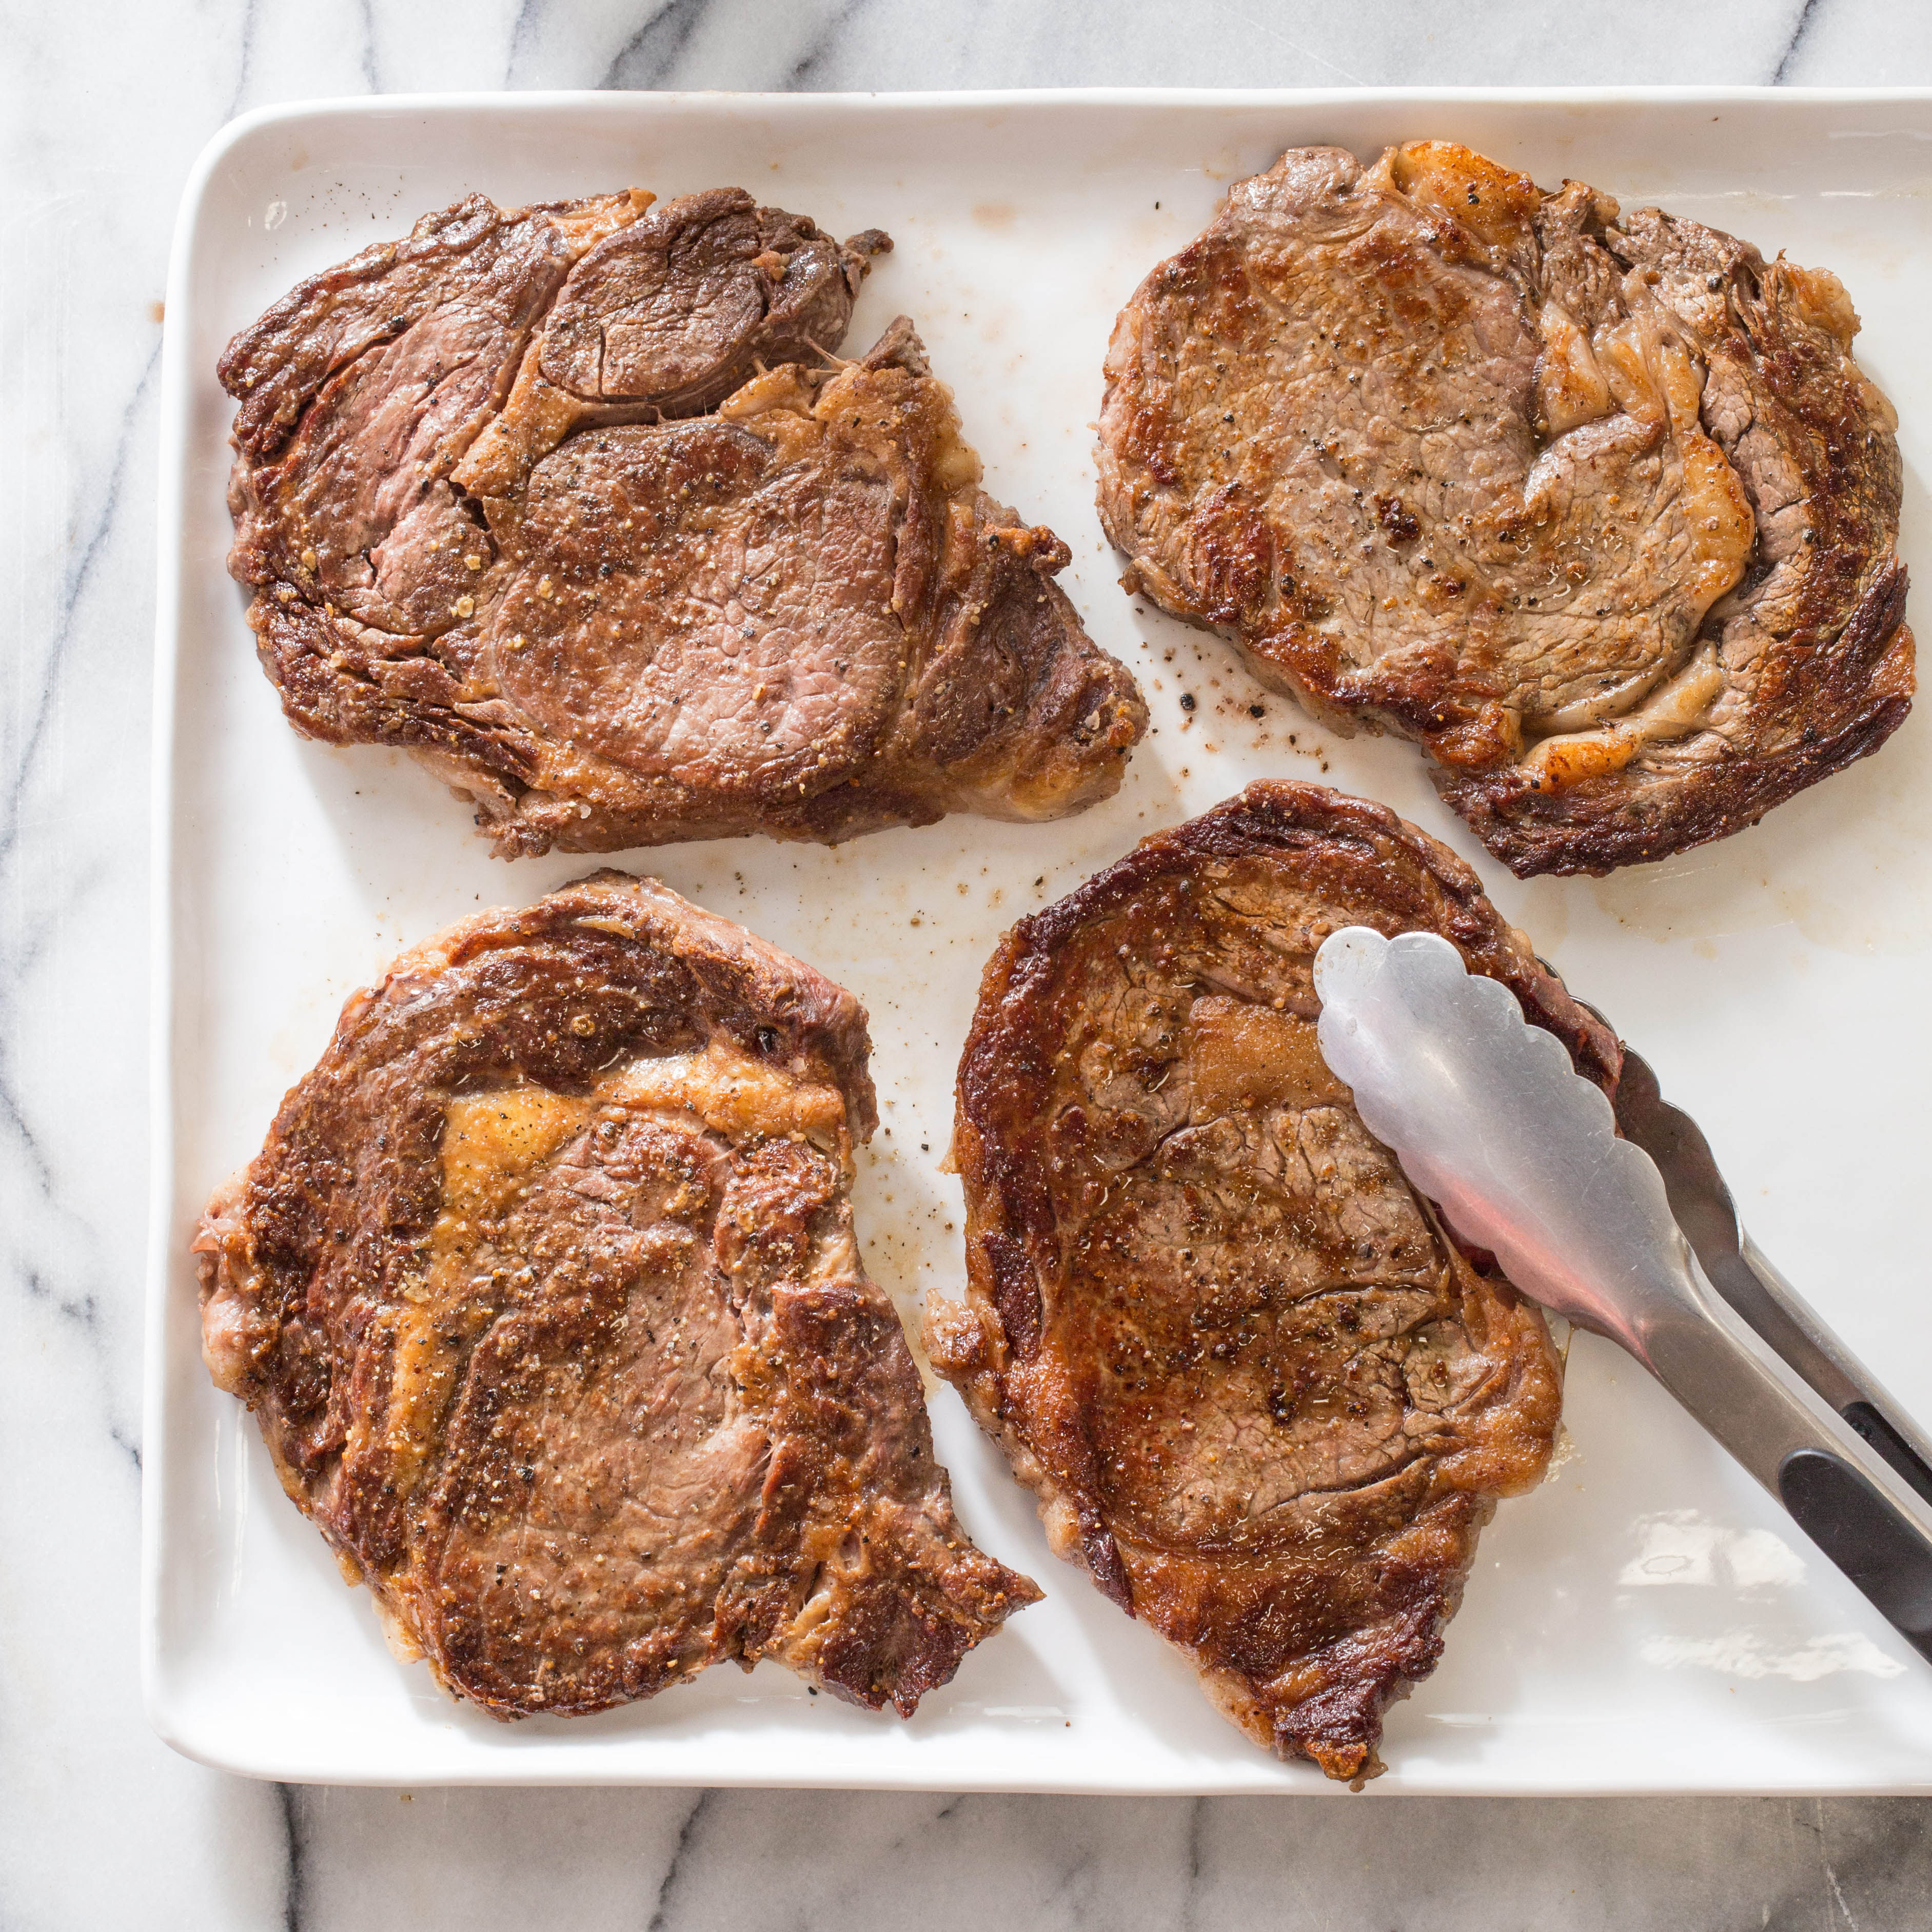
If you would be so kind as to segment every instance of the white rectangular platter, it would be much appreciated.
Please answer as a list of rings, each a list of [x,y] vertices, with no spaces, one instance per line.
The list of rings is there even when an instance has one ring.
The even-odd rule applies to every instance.
[[[840,234],[877,225],[897,240],[866,286],[848,341],[862,346],[899,310],[916,319],[1000,498],[1072,544],[1066,584],[1096,638],[1142,678],[1156,724],[1115,801],[1060,825],[1024,828],[959,818],[826,850],[752,840],[664,848],[631,862],[814,963],[870,1008],[884,1127],[863,1163],[857,1203],[869,1265],[914,1326],[922,1295],[959,1282],[958,1186],[944,1172],[955,1066],[983,963],[1003,928],[1161,828],[1267,775],[1322,780],[1384,800],[1471,858],[1507,916],[1654,1063],[1667,1094],[1702,1123],[1762,1246],[1921,1419],[1932,1419],[1932,1288],[1923,1234],[1932,934],[1932,742],[1916,718],[1879,754],[1721,844],[1605,880],[1512,881],[1436,800],[1409,746],[1334,737],[1251,683],[1226,646],[1126,598],[1093,511],[1092,425],[1111,322],[1143,274],[1204,226],[1227,185],[1297,143],[1453,137],[1551,184],[1575,175],[1634,205],[1651,200],[1840,274],[1864,320],[1858,353],[1901,412],[1907,562],[1928,556],[1927,464],[1932,461],[1932,98],[1735,94],[1087,94],[897,98],[588,95],[380,100],[272,111],[233,124],[205,154],[187,189],[167,298],[156,729],[154,1214],[146,1448],[145,1682],[152,1720],[183,1752],[245,1773],[310,1781],[782,1784],[1198,1793],[1324,1790],[1312,1768],[1275,1763],[1214,1714],[1176,1657],[1048,1552],[1030,1503],[947,1388],[932,1393],[934,1426],[968,1530],[1048,1592],[904,1724],[814,1697],[776,1666],[731,1671],[599,1718],[497,1724],[388,1655],[372,1611],[280,1491],[251,1422],[202,1369],[188,1240],[210,1188],[257,1148],[281,1094],[320,1053],[341,1000],[401,948],[482,904],[527,901],[596,861],[494,862],[448,793],[397,756],[303,742],[282,722],[224,568],[229,406],[213,373],[226,339],[296,280],[476,189],[506,205],[635,185],[665,195],[737,183]],[[1582,1336],[1569,1355],[1567,1458],[1535,1495],[1501,1508],[1436,1675],[1390,1714],[1381,1792],[1932,1791],[1932,1673],[1696,1426],[1609,1346]]]

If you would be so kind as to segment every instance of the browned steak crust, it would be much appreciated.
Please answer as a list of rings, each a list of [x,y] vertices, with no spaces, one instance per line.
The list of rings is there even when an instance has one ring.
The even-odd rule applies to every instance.
[[[1604,872],[1720,838],[1883,742],[1910,709],[1915,674],[1897,537],[1903,476],[1891,406],[1850,356],[1858,321],[1838,280],[1652,208],[1622,218],[1614,200],[1576,181],[1553,193],[1451,143],[1419,142],[1387,151],[1372,169],[1338,148],[1292,149],[1268,172],[1238,184],[1209,230],[1148,278],[1116,325],[1101,424],[1101,516],[1138,588],[1178,614],[1233,635],[1255,672],[1337,724],[1397,730],[1425,747],[1442,794],[1516,873]]]
[[[898,1316],[860,1262],[849,1199],[853,1144],[875,1124],[864,1011],[812,969],[656,884],[606,871],[520,910],[478,914],[403,956],[378,986],[350,1000],[322,1060],[285,1099],[261,1154],[212,1201],[198,1235],[205,1352],[216,1382],[254,1409],[286,1489],[376,1599],[398,1648],[425,1656],[444,1686],[500,1716],[587,1712],[652,1694],[718,1660],[772,1658],[852,1702],[906,1714],[1036,1588],[975,1548],[957,1523]]]
[[[478,195],[295,290],[229,346],[220,374],[237,400],[231,572],[256,592],[248,619],[290,722],[313,737],[406,748],[470,801],[500,854],[603,850],[751,832],[826,842],[959,810],[1028,820],[1075,812],[1115,789],[1146,715],[1132,678],[1093,644],[1052,577],[1069,561],[1066,546],[986,495],[946,391],[902,317],[861,362],[835,362],[868,261],[891,244],[874,230],[837,244],[808,222],[730,188],[655,204],[641,194],[504,212]]]
[[[1039,1498],[1051,1541],[1122,1608],[1148,1622],[1191,1659],[1215,1702],[1256,1741],[1348,1779],[1374,1774],[1384,1708],[1434,1666],[1494,1499],[1534,1486],[1544,1472],[1559,1417],[1560,1372],[1540,1313],[1450,1244],[1319,1058],[1311,965],[1322,939],[1345,924],[1440,932],[1568,1046],[1580,1070],[1612,1089],[1619,1050],[1488,904],[1468,866],[1381,806],[1316,787],[1262,783],[1194,821],[1154,836],[1058,904],[1017,924],[989,964],[959,1072],[955,1147],[968,1212],[968,1300],[928,1312],[928,1350]]]

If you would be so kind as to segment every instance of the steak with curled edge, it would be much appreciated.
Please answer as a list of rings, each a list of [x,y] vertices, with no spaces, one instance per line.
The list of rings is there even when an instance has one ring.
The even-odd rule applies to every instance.
[[[469,800],[500,855],[604,850],[753,832],[829,842],[957,811],[1038,820],[1076,811],[1114,790],[1146,714],[1132,676],[1094,645],[1053,578],[1070,560],[1065,544],[987,496],[947,391],[902,316],[859,362],[836,360],[868,261],[892,244],[875,230],[836,244],[808,222],[726,188],[655,204],[642,193],[505,212],[478,194],[296,290],[230,344],[219,373],[236,399],[231,572],[254,592],[248,620],[290,723],[310,737],[405,748]]]
[[[285,1489],[322,1532],[350,1580],[368,1583],[398,1650],[425,1657],[444,1687],[500,1717],[586,1712],[651,1695],[718,1661],[772,1658],[851,1702],[907,1714],[1036,1588],[974,1546],[956,1521],[899,1318],[862,1267],[849,1200],[854,1147],[875,1124],[864,1011],[850,995],[767,944],[652,882],[606,872],[518,910],[476,915],[402,956],[376,987],[351,998],[322,1061],[286,1096],[260,1155],[213,1198],[197,1235],[205,1354],[216,1382],[253,1409]]]
[[[1424,141],[1389,149],[1370,168],[1338,148],[1301,148],[1233,190],[1209,230],[1148,276],[1118,320],[1107,360],[1099,505],[1135,590],[1236,639],[1253,672],[1345,730],[1358,723],[1416,739],[1442,796],[1516,873],[1605,872],[1719,838],[1882,743],[1909,710],[1915,672],[1897,540],[1903,477],[1892,407],[1850,355],[1858,318],[1838,279],[1651,207],[1624,217],[1612,198],[1574,180],[1554,194],[1454,144]]]
[[[1384,1708],[1434,1666],[1493,1503],[1540,1480],[1560,1417],[1560,1368],[1540,1312],[1450,1241],[1321,1060],[1311,968],[1322,938],[1343,925],[1438,932],[1567,1045],[1580,1070],[1613,1090],[1619,1049],[1493,911],[1466,864],[1381,806],[1316,787],[1262,783],[1192,822],[1154,836],[1058,904],[1016,924],[990,962],[959,1070],[954,1154],[965,1185],[968,1274],[966,1303],[928,1304],[928,1352],[1038,1498],[1052,1546],[1190,1658],[1214,1703],[1256,1741],[1348,1780],[1375,1775]]]

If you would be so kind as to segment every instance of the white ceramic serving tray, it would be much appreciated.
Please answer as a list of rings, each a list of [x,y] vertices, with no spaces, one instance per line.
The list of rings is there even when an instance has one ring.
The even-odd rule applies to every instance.
[[[1925,1241],[1932,921],[1932,747],[1918,717],[1874,758],[1718,846],[1603,881],[1514,883],[1435,800],[1414,751],[1395,741],[1338,742],[1251,682],[1226,646],[1130,602],[1093,513],[1092,428],[1111,321],[1146,270],[1202,228],[1228,184],[1297,143],[1454,137],[1552,184],[1566,174],[1707,220],[1843,276],[1865,322],[1858,352],[1901,412],[1907,560],[1925,556],[1932,426],[1932,98],[1778,94],[1042,94],[916,98],[616,94],[377,100],[271,111],[234,124],[204,154],[186,190],[166,300],[156,724],[153,1237],[146,1438],[145,1684],[152,1720],[170,1743],[209,1763],[274,1778],[355,1782],[617,1782],[1218,1792],[1332,1789],[1255,1749],[1211,1710],[1179,1660],[1048,1552],[1030,1503],[947,1388],[932,1393],[933,1422],[967,1528],[1047,1591],[904,1724],[813,1696],[779,1667],[719,1670],[651,1702],[591,1718],[496,1724],[390,1657],[371,1610],[279,1490],[250,1420],[202,1370],[188,1239],[210,1188],[257,1148],[280,1095],[321,1052],[342,1000],[402,947],[482,904],[529,900],[596,861],[495,862],[448,794],[398,756],[303,742],[283,723],[225,572],[228,406],[213,374],[225,340],[296,280],[474,189],[508,204],[638,184],[664,195],[734,182],[841,233],[880,225],[897,239],[866,285],[848,341],[862,346],[898,310],[916,318],[999,496],[1061,532],[1075,556],[1064,581],[1099,640],[1140,676],[1156,722],[1114,802],[1063,824],[1024,829],[962,817],[826,850],[752,840],[661,849],[634,862],[823,968],[869,1007],[884,1126],[862,1166],[857,1205],[870,1268],[908,1313],[961,1277],[958,1184],[944,1173],[954,1068],[982,964],[1002,929],[1129,848],[1264,775],[1322,780],[1383,800],[1473,860],[1503,911],[1655,1064],[1667,1094],[1702,1123],[1761,1245],[1911,1409],[1932,1420],[1932,1282]],[[1502,1507],[1482,1546],[1441,1668],[1388,1718],[1382,1792],[1932,1791],[1932,1673],[1696,1426],[1610,1346],[1580,1336],[1569,1357],[1568,1456],[1537,1494]]]

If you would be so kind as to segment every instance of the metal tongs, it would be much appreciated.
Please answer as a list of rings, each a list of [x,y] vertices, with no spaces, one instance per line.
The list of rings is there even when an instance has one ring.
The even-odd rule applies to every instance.
[[[1492,1252],[1516,1286],[1554,1312],[1619,1344],[1645,1366],[1786,1509],[1817,1545],[1922,1654],[1932,1660],[1932,1446],[1895,1402],[1768,1263],[1740,1228],[1730,1195],[1694,1122],[1664,1101],[1652,1069],[1626,1048],[1616,1106],[1579,1075],[1556,1037],[1526,1022],[1515,995],[1496,980],[1468,973],[1456,950],[1434,934],[1382,934],[1353,926],[1330,936],[1316,959],[1321,1051],[1332,1072],[1352,1089],[1358,1112],[1462,1239]]]

